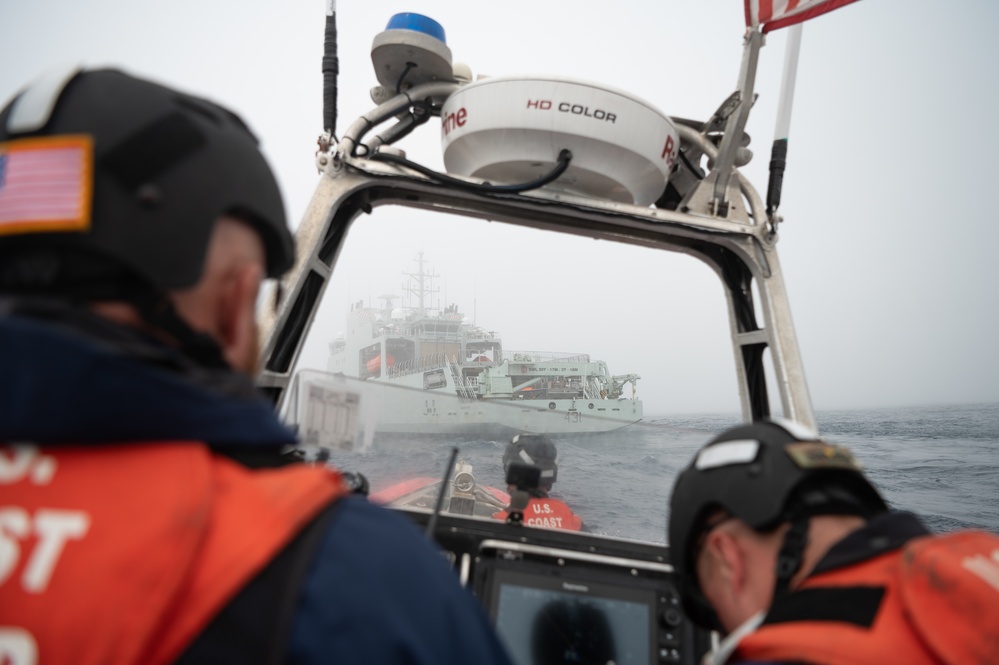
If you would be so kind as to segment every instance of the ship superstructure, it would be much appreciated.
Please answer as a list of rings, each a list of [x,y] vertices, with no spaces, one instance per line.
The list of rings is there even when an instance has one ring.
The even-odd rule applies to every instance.
[[[430,307],[436,275],[429,269],[421,251],[416,258],[417,272],[405,273],[410,279],[405,290],[412,300],[411,306],[396,306],[396,295],[382,295],[381,306],[366,306],[362,300],[351,303],[345,330],[331,342],[327,371],[431,393],[410,395],[402,407],[380,417],[392,419],[380,427],[427,433],[477,433],[497,429],[551,434],[610,431],[643,419],[642,403],[636,395],[637,374],[611,375],[606,362],[580,353],[505,350],[497,333],[474,324],[453,302],[442,309]],[[438,409],[432,394],[460,397],[459,406]],[[497,411],[491,406],[511,407]]]

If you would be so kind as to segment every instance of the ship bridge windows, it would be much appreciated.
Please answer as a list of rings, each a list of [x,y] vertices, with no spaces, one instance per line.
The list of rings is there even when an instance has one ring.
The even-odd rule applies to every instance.
[[[419,331],[423,335],[438,337],[443,336],[448,336],[457,340],[460,336],[461,321],[423,321],[419,327]]]

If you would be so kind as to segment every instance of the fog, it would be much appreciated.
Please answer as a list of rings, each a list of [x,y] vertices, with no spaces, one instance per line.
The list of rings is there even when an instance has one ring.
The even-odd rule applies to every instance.
[[[991,199],[994,155],[999,151],[999,127],[987,117],[999,99],[999,80],[991,70],[999,59],[999,5],[970,0],[945,10],[925,0],[861,0],[804,25],[782,206],[780,253],[813,402],[817,409],[999,401],[999,353],[994,342],[999,316],[989,255],[999,236]],[[578,238],[556,240],[560,262],[526,260],[550,240],[523,239],[514,229],[483,241],[473,224],[424,219],[408,211],[381,209],[351,236],[364,259],[345,258],[302,361],[321,368],[325,362],[324,340],[335,333],[347,302],[396,290],[420,249],[440,274],[441,302],[455,302],[485,328],[500,331],[507,348],[582,352],[607,361],[613,373],[641,373],[639,387],[648,413],[737,409],[722,292],[713,273],[687,256],[664,263],[649,251]],[[118,66],[214,99],[237,110],[257,133],[282,185],[291,226],[301,218],[318,177],[313,157],[321,123],[323,2],[150,2],[35,0],[0,7],[0,98],[7,99],[39,72],[63,62]],[[607,83],[646,99],[670,115],[706,119],[736,87],[742,50],[743,10],[740,0],[604,3],[558,0],[475,4],[423,0],[377,3],[341,0],[336,8],[340,38],[339,130],[372,106],[367,90],[376,84],[369,59],[371,41],[394,12],[415,10],[442,22],[455,60],[469,63],[474,74],[556,74]],[[757,101],[748,128],[756,158],[743,172],[764,192],[784,55],[785,31],[772,32],[761,54]],[[410,158],[440,169],[439,135],[434,122],[403,143]],[[419,223],[440,227],[435,240],[407,235]],[[616,309],[594,313],[592,302],[613,303]],[[384,279],[365,272],[376,263]],[[674,321],[698,324],[674,330]]]

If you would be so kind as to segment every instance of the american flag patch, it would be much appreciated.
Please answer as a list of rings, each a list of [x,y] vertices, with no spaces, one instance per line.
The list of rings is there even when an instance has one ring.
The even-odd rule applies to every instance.
[[[80,231],[90,228],[93,172],[93,143],[91,137],[84,135],[29,138],[0,143],[0,236],[51,231]]]

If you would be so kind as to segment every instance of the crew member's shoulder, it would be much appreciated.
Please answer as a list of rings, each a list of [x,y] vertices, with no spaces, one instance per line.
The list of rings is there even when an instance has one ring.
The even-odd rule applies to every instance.
[[[356,496],[347,496],[336,503],[302,589],[291,642],[291,662],[319,662],[333,652],[341,663],[406,662],[423,665],[456,665],[467,662],[507,665],[510,661],[478,602],[467,589],[462,588],[440,550],[406,517]]]
[[[336,509],[339,514],[332,522],[340,528],[351,529],[357,536],[366,536],[381,537],[391,533],[388,537],[405,539],[417,538],[427,543],[426,539],[414,521],[402,514],[373,502],[365,497],[354,495],[347,495],[340,500],[340,504]]]
[[[327,561],[336,561],[339,568],[337,575],[350,568],[355,568],[354,579],[376,576],[383,580],[406,577],[416,570],[424,571],[421,580],[406,580],[406,587],[421,585],[433,587],[439,576],[446,576],[449,582],[456,581],[456,577],[446,562],[438,546],[423,534],[414,522],[401,514],[371,502],[364,497],[349,495],[337,501],[327,533],[322,539],[318,556]],[[321,567],[324,561],[317,561],[317,567]]]

